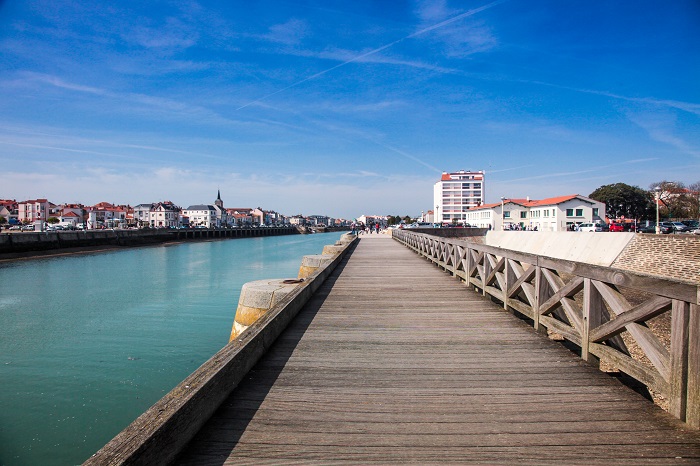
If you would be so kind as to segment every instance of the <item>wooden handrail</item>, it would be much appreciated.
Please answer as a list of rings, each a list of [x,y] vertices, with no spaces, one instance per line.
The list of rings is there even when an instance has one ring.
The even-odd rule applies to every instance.
[[[531,254],[457,239],[445,238],[403,230],[393,230],[393,238],[466,283],[469,287],[502,303],[505,309],[522,314],[532,320],[536,329],[550,329],[581,348],[581,358],[596,365],[600,357],[669,399],[669,412],[695,428],[700,428],[700,288],[699,284],[666,278],[647,276],[623,270]],[[649,320],[667,312],[672,314],[670,351],[646,325]],[[631,356],[620,335],[625,332],[634,340],[652,364],[643,364]],[[636,306],[629,303],[619,288],[644,292],[651,297]]]

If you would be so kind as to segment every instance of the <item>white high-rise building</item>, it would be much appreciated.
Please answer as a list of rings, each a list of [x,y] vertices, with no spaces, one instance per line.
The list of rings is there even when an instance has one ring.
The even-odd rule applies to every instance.
[[[440,180],[434,185],[434,201],[436,222],[445,223],[464,223],[467,217],[467,212],[470,208],[479,206],[484,203],[485,195],[485,171],[461,171],[452,173],[443,172]]]

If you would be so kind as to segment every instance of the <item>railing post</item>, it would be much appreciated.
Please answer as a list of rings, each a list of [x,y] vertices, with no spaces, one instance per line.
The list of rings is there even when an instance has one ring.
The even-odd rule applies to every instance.
[[[457,277],[458,268],[458,264],[461,263],[461,257],[459,251],[460,247],[457,245],[453,244],[452,246],[453,250],[452,257],[452,273],[453,277]]]
[[[484,252],[483,259],[483,275],[484,276],[480,277],[482,282],[482,295],[485,296],[487,295],[486,286],[487,288],[486,280],[486,276],[487,278],[490,273],[491,269],[490,262],[488,258],[488,254]]]
[[[509,309],[508,302],[509,300],[508,295],[508,291],[510,287],[517,279],[515,275],[514,271],[509,259],[504,256],[504,280],[503,299],[503,306],[506,311],[510,310]]]
[[[671,368],[669,402],[669,412],[681,420],[686,420],[688,373],[688,345],[689,303],[673,299],[671,319],[671,341],[670,364]]]
[[[472,267],[473,258],[472,255],[472,248],[470,248],[468,242],[465,249],[466,259],[465,265],[464,263],[466,283],[469,290],[475,290],[471,282],[471,278],[470,271]]]
[[[691,426],[695,428],[700,428],[700,305],[696,304],[691,304],[688,326],[688,372],[687,393],[686,422]]]
[[[599,359],[589,352],[590,338],[590,330],[602,325],[602,310],[603,302],[602,298],[597,290],[593,285],[591,279],[584,278],[583,315],[583,323],[581,335],[581,358],[591,364],[599,366]]]

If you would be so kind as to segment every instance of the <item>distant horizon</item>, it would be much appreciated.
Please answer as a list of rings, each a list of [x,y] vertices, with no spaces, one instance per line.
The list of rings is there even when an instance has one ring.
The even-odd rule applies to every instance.
[[[621,2],[482,0],[414,0],[390,5],[370,1],[264,0],[250,4],[203,1],[172,2],[163,0],[130,5],[103,1],[38,0],[33,2],[0,2],[0,197],[21,200],[43,197],[65,203],[95,204],[102,201],[133,205],[169,199],[178,205],[206,202],[219,188],[230,205],[254,205],[284,213],[306,211],[350,219],[367,212],[414,216],[432,208],[432,189],[443,171],[484,170],[487,204],[502,198],[547,198],[573,193],[587,196],[600,186],[620,182],[644,188],[663,179],[691,184],[700,180],[700,3],[694,0]]]

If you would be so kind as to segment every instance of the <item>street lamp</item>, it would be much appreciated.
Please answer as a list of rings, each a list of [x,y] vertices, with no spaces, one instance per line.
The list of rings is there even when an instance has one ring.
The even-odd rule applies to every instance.
[[[659,215],[659,205],[661,188],[658,186],[654,188],[655,192],[656,214],[656,221],[655,232],[657,235],[660,234]]]
[[[504,203],[505,197],[501,197],[501,215],[502,231],[506,230],[505,229],[504,218]]]
[[[442,223],[439,219],[439,205],[436,205],[435,210],[435,217],[434,221],[435,223],[440,225],[440,227]]]

